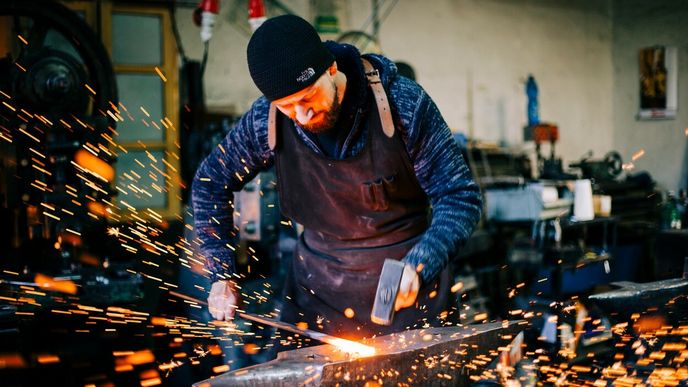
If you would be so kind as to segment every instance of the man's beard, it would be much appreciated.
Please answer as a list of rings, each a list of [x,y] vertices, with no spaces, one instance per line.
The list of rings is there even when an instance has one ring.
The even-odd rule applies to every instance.
[[[312,133],[317,134],[326,132],[330,130],[334,127],[339,115],[341,108],[341,106],[338,95],[335,92],[335,96],[332,105],[328,111],[324,112],[324,117],[319,121],[313,124],[309,124],[301,125],[302,128]]]

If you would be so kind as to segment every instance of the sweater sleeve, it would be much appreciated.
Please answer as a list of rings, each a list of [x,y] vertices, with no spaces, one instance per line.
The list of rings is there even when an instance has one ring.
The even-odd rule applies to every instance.
[[[223,279],[235,271],[233,238],[237,235],[233,223],[233,192],[239,191],[261,171],[269,168],[273,162],[273,155],[267,144],[267,119],[269,104],[263,97],[253,104],[252,108],[240,118],[238,122],[221,142],[200,165],[196,172],[192,185],[192,201],[195,231],[198,238],[198,251],[206,265],[206,270],[212,281]]]
[[[421,239],[407,254],[404,260],[415,266],[422,264],[421,278],[426,283],[432,281],[447,264],[449,260],[457,255],[460,249],[468,240],[481,216],[482,200],[479,189],[472,177],[471,173],[451,132],[436,105],[423,89],[413,82],[404,78],[399,78],[392,90],[392,94],[406,95],[402,98],[396,98],[396,108],[401,118],[402,127],[406,129],[406,146],[417,177],[421,186],[429,197],[432,208],[431,224]]]

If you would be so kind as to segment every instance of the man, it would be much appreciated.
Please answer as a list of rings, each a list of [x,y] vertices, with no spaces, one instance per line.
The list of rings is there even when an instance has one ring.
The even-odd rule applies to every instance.
[[[196,230],[202,242],[201,250],[214,281],[208,298],[210,313],[218,320],[232,319],[239,298],[230,277],[233,269],[232,249],[227,242],[233,232],[231,195],[262,170],[275,166],[282,214],[303,226],[285,288],[285,304],[280,317],[284,322],[308,324],[310,328],[343,337],[358,338],[441,322],[437,316],[451,312],[449,261],[470,236],[481,214],[481,197],[447,125],[432,100],[418,84],[397,74],[392,61],[378,55],[361,56],[353,46],[321,41],[314,28],[298,16],[286,15],[267,20],[253,35],[246,50],[251,77],[264,96],[258,99],[198,169],[192,188]],[[370,314],[384,258],[404,260],[405,268],[395,307],[398,311],[390,327],[370,323]]]

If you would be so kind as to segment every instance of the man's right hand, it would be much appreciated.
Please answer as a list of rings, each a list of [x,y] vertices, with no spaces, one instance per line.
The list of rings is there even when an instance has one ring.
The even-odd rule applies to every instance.
[[[217,320],[224,321],[232,320],[238,305],[239,297],[238,293],[233,283],[229,281],[217,281],[212,284],[208,299],[208,306],[210,314]]]

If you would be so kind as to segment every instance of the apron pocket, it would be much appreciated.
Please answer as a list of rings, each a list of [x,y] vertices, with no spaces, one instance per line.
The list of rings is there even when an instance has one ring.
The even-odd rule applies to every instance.
[[[371,182],[364,182],[361,186],[361,193],[365,204],[374,211],[379,212],[385,211],[389,209],[389,195],[395,193],[397,190],[396,174],[393,174],[379,178]]]
[[[377,211],[386,211],[389,207],[389,201],[387,195],[385,191],[385,187],[383,184],[383,179],[378,179],[374,181],[373,185],[374,199],[377,205],[375,209]]]
[[[392,174],[394,175],[385,176],[383,179],[385,189],[387,193],[392,194],[397,192],[397,183],[396,174]]]

